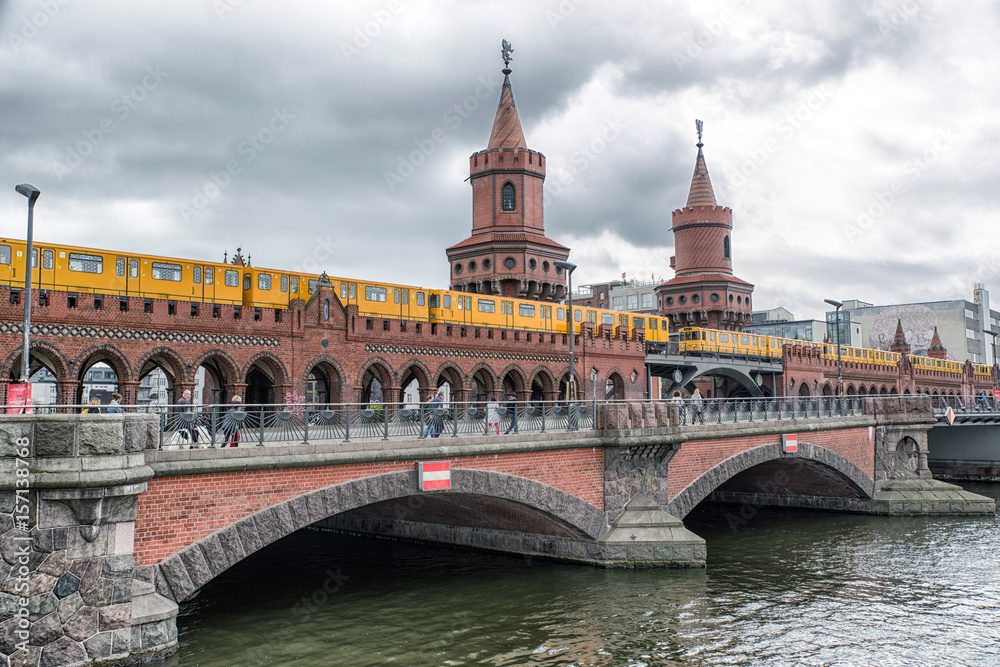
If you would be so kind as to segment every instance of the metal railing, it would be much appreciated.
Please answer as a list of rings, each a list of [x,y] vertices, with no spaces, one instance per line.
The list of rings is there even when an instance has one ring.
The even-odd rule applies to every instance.
[[[865,399],[860,396],[817,396],[813,397],[786,397],[703,399],[699,402],[690,398],[679,401],[681,425],[740,423],[852,416],[865,414]]]

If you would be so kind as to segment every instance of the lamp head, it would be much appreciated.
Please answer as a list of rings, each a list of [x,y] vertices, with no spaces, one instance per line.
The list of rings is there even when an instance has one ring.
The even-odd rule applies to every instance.
[[[824,299],[824,302],[838,309],[842,307],[842,302],[839,302],[834,300],[828,299]]]
[[[16,186],[15,190],[19,193],[28,198],[29,202],[29,205],[33,205],[40,194],[40,190],[30,184],[24,183]]]
[[[576,269],[578,265],[565,261],[556,261],[553,265],[570,273]]]

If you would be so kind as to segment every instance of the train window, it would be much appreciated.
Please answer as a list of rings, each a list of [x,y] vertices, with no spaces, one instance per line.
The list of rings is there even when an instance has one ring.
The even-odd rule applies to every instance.
[[[245,273],[243,280],[243,290],[250,290],[252,287],[252,279],[250,273]]]
[[[349,286],[349,298],[353,300],[354,299],[356,299],[357,286],[353,283],[352,282]]]
[[[719,339],[720,343],[728,343],[730,342],[729,338],[729,334],[725,333],[720,333],[719,335]]]
[[[34,248],[32,250],[32,268],[37,268],[38,264],[38,250]]]
[[[134,278],[138,278],[139,267],[137,259],[129,259],[129,277]]]
[[[258,289],[263,290],[271,290],[271,281],[272,275],[264,273],[260,273],[258,276]]]
[[[307,287],[309,294],[313,294],[316,290],[318,281],[315,279],[309,279]]]
[[[462,311],[463,307],[463,298],[461,297],[457,297],[457,309]]]
[[[126,263],[124,258],[116,258],[116,276],[125,276],[125,267]]]
[[[400,292],[403,290],[391,290],[390,288],[389,292],[392,292],[394,296],[394,301],[395,305],[400,303]]]
[[[544,307],[545,312],[544,315],[545,319],[547,319],[551,320],[552,318],[552,308],[551,306],[548,306]]]
[[[429,297],[428,306],[433,309],[439,308],[440,299],[439,295],[435,294],[431,294]]]
[[[451,295],[443,295],[443,307],[447,309],[449,309],[452,307],[451,302]]]
[[[347,283],[342,282],[340,286],[340,295],[341,299],[346,299],[347,297]]]
[[[602,325],[614,325],[614,315],[609,313],[601,313],[601,321]]]
[[[577,309],[574,313],[574,322],[581,322],[583,317],[583,312]],[[587,322],[594,322],[595,314],[593,311],[587,311]]]
[[[596,319],[597,313],[594,311],[587,311],[587,321],[591,323],[596,323]],[[581,321],[578,316],[575,321]]]
[[[205,285],[212,285],[214,281],[214,270],[211,268],[207,268],[205,271]]]
[[[288,292],[288,276],[283,274],[280,278],[280,292]]]
[[[566,314],[564,309],[560,308],[558,309],[557,310],[557,320],[562,321],[566,320]]]
[[[496,313],[496,301],[489,299],[478,299],[478,311],[485,313]]]
[[[402,304],[404,305],[408,305],[409,290],[400,290],[402,291]]]
[[[626,326],[627,328],[628,322],[628,316],[626,315],[620,315],[619,318],[619,325],[622,326]]]
[[[69,255],[69,269],[73,271],[101,274],[103,271],[103,257],[98,255],[93,255],[71,252]]]
[[[225,272],[225,285],[229,287],[239,287],[239,275],[237,270],[231,270],[227,269]]]
[[[740,344],[743,345],[749,345],[749,336],[743,335],[741,336],[740,337]]]
[[[656,319],[650,318],[649,322],[649,326],[650,330],[657,330],[658,328],[658,324]]]
[[[54,262],[54,252],[51,250],[43,250],[43,269],[52,269]]]
[[[177,264],[157,262],[152,262],[152,276],[154,279],[175,281],[182,281],[182,269],[181,265]]]
[[[519,315],[523,317],[535,317],[535,308],[533,305],[523,304],[519,304]]]
[[[192,279],[195,284],[201,284],[202,280],[202,267],[198,266],[194,266],[192,270]]]
[[[376,286],[366,285],[365,288],[365,298],[367,301],[380,302],[387,302],[387,292],[386,288]]]
[[[419,291],[416,294],[416,305],[422,307],[425,303],[425,296],[423,292]]]
[[[645,329],[645,319],[640,317],[633,317],[633,327],[639,329]]]
[[[715,332],[709,332],[708,337],[708,341],[714,343],[716,340],[716,336]]]
[[[4,264],[7,265],[11,264],[11,246],[7,245],[0,245],[0,264]]]

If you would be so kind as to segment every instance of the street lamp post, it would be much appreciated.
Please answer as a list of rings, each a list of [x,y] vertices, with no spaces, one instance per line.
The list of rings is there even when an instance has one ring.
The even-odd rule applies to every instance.
[[[838,365],[837,388],[837,395],[841,397],[843,393],[842,380],[842,366],[841,351],[840,328],[840,318],[839,313],[843,303],[834,300],[824,299],[825,303],[835,307],[836,327],[836,334],[837,356]]]
[[[33,242],[33,208],[41,191],[29,184],[24,183],[16,186],[16,191],[28,198],[27,236],[24,299],[22,356],[21,382],[27,384],[30,378],[30,366],[29,362],[32,291],[32,264]]]
[[[569,425],[572,431],[573,429],[575,391],[574,360],[574,339],[575,335],[574,328],[575,322],[573,318],[572,291],[572,273],[577,267],[576,265],[565,261],[557,261],[553,264],[558,268],[562,269],[567,272],[568,296],[569,346],[569,379],[567,387],[567,398],[569,402]]]

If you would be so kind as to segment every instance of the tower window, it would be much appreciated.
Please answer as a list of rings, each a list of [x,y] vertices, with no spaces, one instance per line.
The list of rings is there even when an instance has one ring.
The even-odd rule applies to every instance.
[[[506,183],[502,189],[502,211],[515,211],[515,187],[510,183]]]
[[[724,239],[723,247],[724,255],[724,259],[731,259],[730,245],[730,241],[727,235]]]

